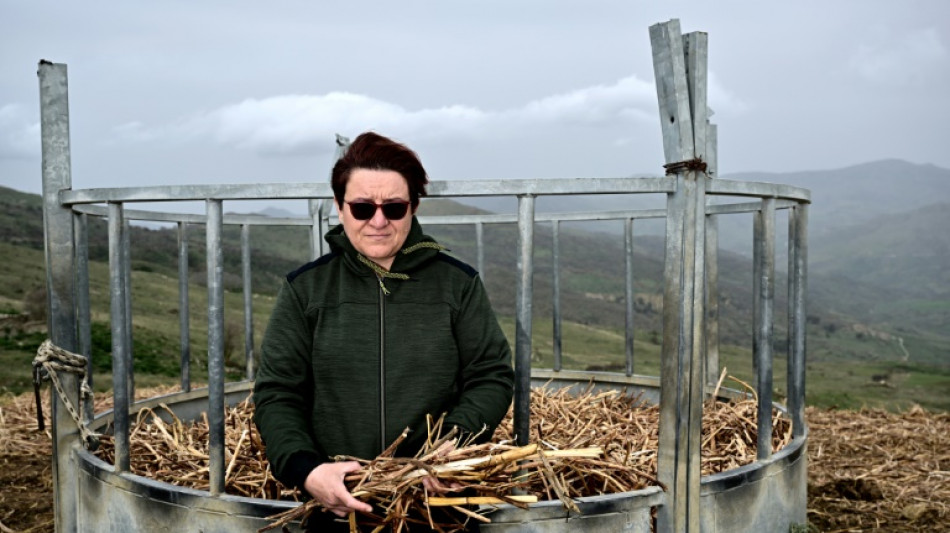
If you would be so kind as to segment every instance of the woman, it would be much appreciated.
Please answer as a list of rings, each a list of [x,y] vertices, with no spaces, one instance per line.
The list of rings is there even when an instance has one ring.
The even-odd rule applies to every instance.
[[[285,485],[302,489],[339,517],[354,511],[370,512],[371,507],[350,495],[343,483],[344,476],[360,467],[356,462],[332,462],[334,455],[346,455],[370,459],[382,452],[407,426],[412,430],[396,455],[413,456],[427,439],[426,416],[446,414],[445,428],[457,427],[463,434],[487,440],[508,410],[513,391],[511,352],[490,305],[485,289],[475,270],[442,252],[442,247],[425,234],[414,216],[428,181],[425,170],[412,149],[370,131],[357,137],[333,169],[331,181],[341,223],[325,235],[332,252],[288,275],[283,282],[262,343],[261,362],[254,389],[255,421],[266,444],[268,458],[275,477]],[[432,479],[428,481],[436,489],[445,489]]]

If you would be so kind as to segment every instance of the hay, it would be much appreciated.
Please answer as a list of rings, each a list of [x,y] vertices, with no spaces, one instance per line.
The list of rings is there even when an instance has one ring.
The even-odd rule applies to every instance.
[[[574,508],[573,500],[579,497],[626,492],[658,485],[656,461],[659,408],[616,390],[577,393],[568,388],[557,389],[537,388],[531,392],[531,419],[535,422],[528,440],[544,452],[506,469],[497,469],[477,480],[444,471],[437,476],[447,482],[459,482],[480,495],[507,502],[516,489],[544,500],[561,500],[567,508]],[[131,471],[136,474],[185,487],[208,490],[207,419],[184,424],[166,408],[163,413],[141,410],[130,436]],[[387,512],[385,516],[360,516],[362,526],[402,527],[403,521],[432,522],[427,510],[428,496],[421,489],[421,479],[403,479],[398,476],[426,467],[435,471],[447,462],[513,450],[507,443],[515,441],[511,412],[493,435],[494,449],[464,445],[448,456],[430,456],[435,448],[422,450],[412,470],[384,454],[371,461],[360,457],[365,469],[351,480],[364,479],[372,469],[374,481],[383,481],[388,490],[368,491],[365,497]],[[248,400],[228,410],[225,419],[225,492],[238,495],[274,499],[302,499],[297,492],[282,486],[271,474],[260,437],[252,421],[253,405]],[[754,462],[756,455],[756,398],[750,397],[736,401],[706,403],[703,425],[702,475],[708,475]],[[790,423],[776,411],[773,415],[773,452],[782,448],[791,441]],[[553,451],[600,450],[595,457],[554,458]],[[439,523],[444,531],[458,530],[472,515],[458,508],[458,523]],[[107,462],[113,462],[113,442],[104,436],[98,455]],[[288,514],[294,518],[304,517],[316,504]],[[523,479],[512,480],[519,468],[528,473]],[[353,492],[367,489],[351,482]],[[163,414],[170,422],[163,422],[156,414]],[[438,432],[429,441],[439,440]],[[396,465],[380,469],[380,464]]]

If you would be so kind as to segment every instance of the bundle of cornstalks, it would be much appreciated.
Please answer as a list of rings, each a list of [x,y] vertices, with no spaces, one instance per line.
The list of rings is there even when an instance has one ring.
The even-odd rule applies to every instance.
[[[350,514],[350,530],[356,532],[361,527],[371,527],[374,532],[385,529],[400,532],[409,524],[420,524],[432,530],[449,532],[462,531],[470,518],[487,523],[491,520],[465,506],[509,503],[520,507],[539,501],[536,495],[524,493],[527,488],[540,482],[549,485],[567,506],[577,509],[566,486],[562,483],[564,471],[569,468],[579,473],[596,468],[602,461],[603,451],[599,448],[559,450],[543,450],[536,444],[518,447],[502,443],[460,444],[453,429],[440,438],[442,421],[433,424],[430,419],[428,439],[422,450],[413,458],[392,457],[394,452],[408,434],[408,429],[375,459],[368,461],[353,457],[336,457],[337,460],[354,460],[363,464],[358,471],[345,477],[345,481],[353,496],[373,504],[381,513]],[[319,504],[313,499],[300,507],[273,517],[276,521],[259,532],[279,527],[293,520],[307,517],[319,509]],[[422,481],[428,477],[437,478],[443,485],[451,486],[458,496],[442,496],[429,494]],[[438,512],[436,508],[448,508],[455,512]]]

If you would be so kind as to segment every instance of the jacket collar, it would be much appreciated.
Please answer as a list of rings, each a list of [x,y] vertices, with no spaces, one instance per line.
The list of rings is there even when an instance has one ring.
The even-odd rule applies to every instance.
[[[393,274],[407,274],[433,258],[444,248],[431,237],[423,233],[421,225],[413,214],[410,230],[403,245],[397,253],[389,272]],[[330,229],[325,236],[325,240],[329,244],[332,251],[342,255],[349,266],[359,273],[366,275],[372,274],[376,269],[372,268],[359,259],[360,255],[344,233],[342,223]]]

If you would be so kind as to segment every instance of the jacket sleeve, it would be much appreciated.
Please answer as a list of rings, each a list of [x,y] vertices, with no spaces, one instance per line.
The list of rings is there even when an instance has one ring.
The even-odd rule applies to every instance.
[[[311,426],[310,413],[312,406],[312,382],[311,351],[312,337],[303,304],[290,283],[285,280],[280,290],[262,341],[260,366],[254,384],[255,423],[266,446],[266,453],[275,478],[286,486],[301,488],[309,472],[328,458],[315,447]]]
[[[447,416],[445,421],[446,427],[458,426],[464,435],[478,434],[477,442],[489,441],[495,429],[508,411],[513,395],[514,376],[510,346],[499,325],[480,277],[474,276],[465,289],[458,315],[454,323],[456,341],[459,349],[461,371],[460,396],[457,405]]]

